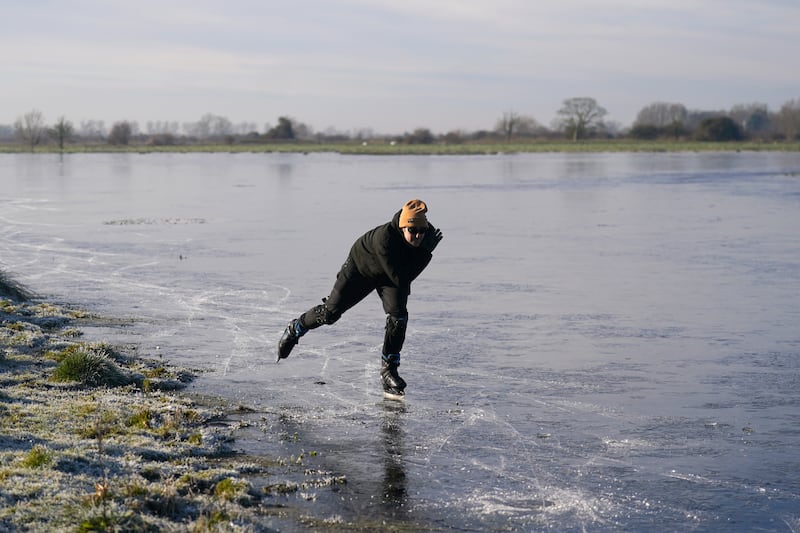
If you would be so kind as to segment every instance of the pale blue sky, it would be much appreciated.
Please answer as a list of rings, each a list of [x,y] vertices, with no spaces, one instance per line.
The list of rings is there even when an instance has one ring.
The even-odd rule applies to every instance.
[[[549,125],[566,97],[591,96],[609,111],[607,118],[629,126],[641,108],[655,101],[680,102],[690,109],[718,110],[745,103],[764,102],[774,111],[791,98],[800,98],[800,3],[796,0],[475,0],[159,0],[0,0],[0,124],[10,124],[29,109],[41,109],[48,124],[63,116],[77,124],[85,120],[136,120],[143,129],[148,121],[196,122],[205,112],[228,117],[232,122],[276,123],[278,116],[288,115],[322,132],[330,126],[342,131],[369,128],[378,133],[400,133],[424,126],[435,131],[491,129],[504,111],[515,111]]]

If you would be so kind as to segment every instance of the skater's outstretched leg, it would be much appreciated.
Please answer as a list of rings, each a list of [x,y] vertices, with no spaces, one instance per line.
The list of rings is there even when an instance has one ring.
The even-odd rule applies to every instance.
[[[342,314],[362,300],[375,288],[372,282],[361,277],[354,268],[351,260],[347,260],[337,275],[337,279],[329,296],[322,299],[322,304],[313,307],[304,313],[298,318],[289,323],[278,343],[278,361],[287,358],[299,339],[309,330],[315,329],[321,326],[334,324],[341,318]]]
[[[291,321],[287,326],[278,344],[278,362],[288,357],[295,345],[299,343],[299,338],[306,334],[310,330],[325,324],[331,324],[337,321],[341,314],[332,312],[325,303],[314,307],[296,319]]]

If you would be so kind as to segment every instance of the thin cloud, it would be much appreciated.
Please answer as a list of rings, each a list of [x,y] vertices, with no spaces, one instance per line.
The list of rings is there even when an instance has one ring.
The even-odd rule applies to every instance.
[[[690,109],[713,102],[716,109],[759,99],[774,107],[797,95],[794,52],[800,45],[800,4],[784,1],[590,0],[499,0],[492,2],[469,0],[363,0],[271,2],[246,0],[225,4],[210,0],[170,2],[112,2],[93,0],[48,3],[34,0],[6,5],[0,27],[0,45],[9,52],[0,59],[0,94],[5,98],[0,123],[9,123],[31,108],[49,108],[46,113],[115,120],[115,98],[125,96],[127,107],[116,114],[141,120],[195,120],[205,112],[230,113],[233,120],[274,121],[279,114],[291,114],[317,128],[371,127],[381,131],[401,131],[425,125],[435,130],[488,128],[503,110],[514,109],[548,123],[564,98],[590,94],[606,107],[613,118],[629,123],[641,107],[655,100],[683,101]]]

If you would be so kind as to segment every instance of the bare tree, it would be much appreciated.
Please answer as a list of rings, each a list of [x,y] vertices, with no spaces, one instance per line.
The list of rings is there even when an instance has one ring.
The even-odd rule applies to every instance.
[[[59,149],[63,151],[65,142],[70,140],[74,133],[74,128],[73,124],[62,116],[58,120],[49,131],[50,136],[57,140],[59,145]]]
[[[148,121],[146,124],[146,130],[149,135],[178,135],[180,129],[177,121]]]
[[[656,102],[646,106],[640,110],[635,121],[634,125],[639,126],[647,125],[654,126],[658,128],[665,128],[679,124],[685,124],[688,114],[686,107],[682,104],[678,103]]]
[[[187,123],[183,124],[184,130],[187,135],[203,139],[217,138],[219,139],[233,135],[233,126],[231,121],[225,117],[214,115],[210,113],[205,113],[198,122],[192,123]]]
[[[634,123],[631,133],[636,138],[656,138],[663,135],[677,139],[685,133],[689,117],[689,113],[684,105],[679,103],[655,102],[646,106],[640,110]]]
[[[16,120],[15,125],[16,134],[25,142],[30,145],[32,152],[35,148],[44,138],[46,131],[46,126],[42,112],[38,110],[32,110]]]
[[[106,130],[104,121],[100,120],[90,120],[86,121],[81,121],[79,131],[79,135],[87,139],[92,139],[96,140],[101,139],[106,136]]]
[[[494,130],[504,135],[506,141],[510,141],[518,124],[520,117],[515,111],[508,111],[503,113],[503,114],[498,120]]]
[[[368,140],[372,139],[376,137],[375,131],[371,128],[366,127],[364,128],[358,128],[353,131],[351,136],[356,140],[362,141],[363,140]]]
[[[494,131],[504,136],[506,141],[510,141],[514,135],[518,135],[531,136],[544,133],[546,130],[541,124],[532,117],[510,111],[504,113],[498,120],[495,126]]]
[[[293,130],[295,135],[295,138],[299,140],[311,140],[315,137],[315,133],[313,127],[307,124],[294,119],[292,119]]]
[[[229,136],[233,134],[233,125],[231,121],[225,117],[217,116],[211,123],[211,135],[216,138],[221,138]]]
[[[337,142],[344,141],[350,138],[349,132],[344,131],[340,131],[333,127],[334,126],[329,126],[322,132],[317,135],[317,139],[321,142],[324,141],[333,142]]]
[[[778,120],[784,135],[787,140],[796,140],[800,134],[800,98],[790,100],[782,106],[778,114]]]
[[[561,118],[558,123],[560,128],[571,137],[573,141],[586,137],[593,128],[602,125],[602,119],[608,112],[596,103],[595,99],[587,97],[577,97],[568,99],[563,102],[563,107],[557,112]]]
[[[519,117],[517,122],[516,131],[518,135],[533,136],[546,134],[547,129],[532,117],[523,115]]]
[[[233,132],[238,135],[248,135],[253,133],[257,133],[258,127],[256,123],[243,121],[237,124],[233,125]]]

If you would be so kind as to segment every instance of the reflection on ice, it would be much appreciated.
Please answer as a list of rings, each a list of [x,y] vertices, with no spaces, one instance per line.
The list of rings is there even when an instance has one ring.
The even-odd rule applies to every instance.
[[[404,446],[404,416],[406,412],[405,403],[389,400],[384,400],[384,417],[381,428],[384,447],[384,469],[382,503],[394,519],[402,518],[403,513],[408,512],[408,497],[404,459],[405,451]]]

